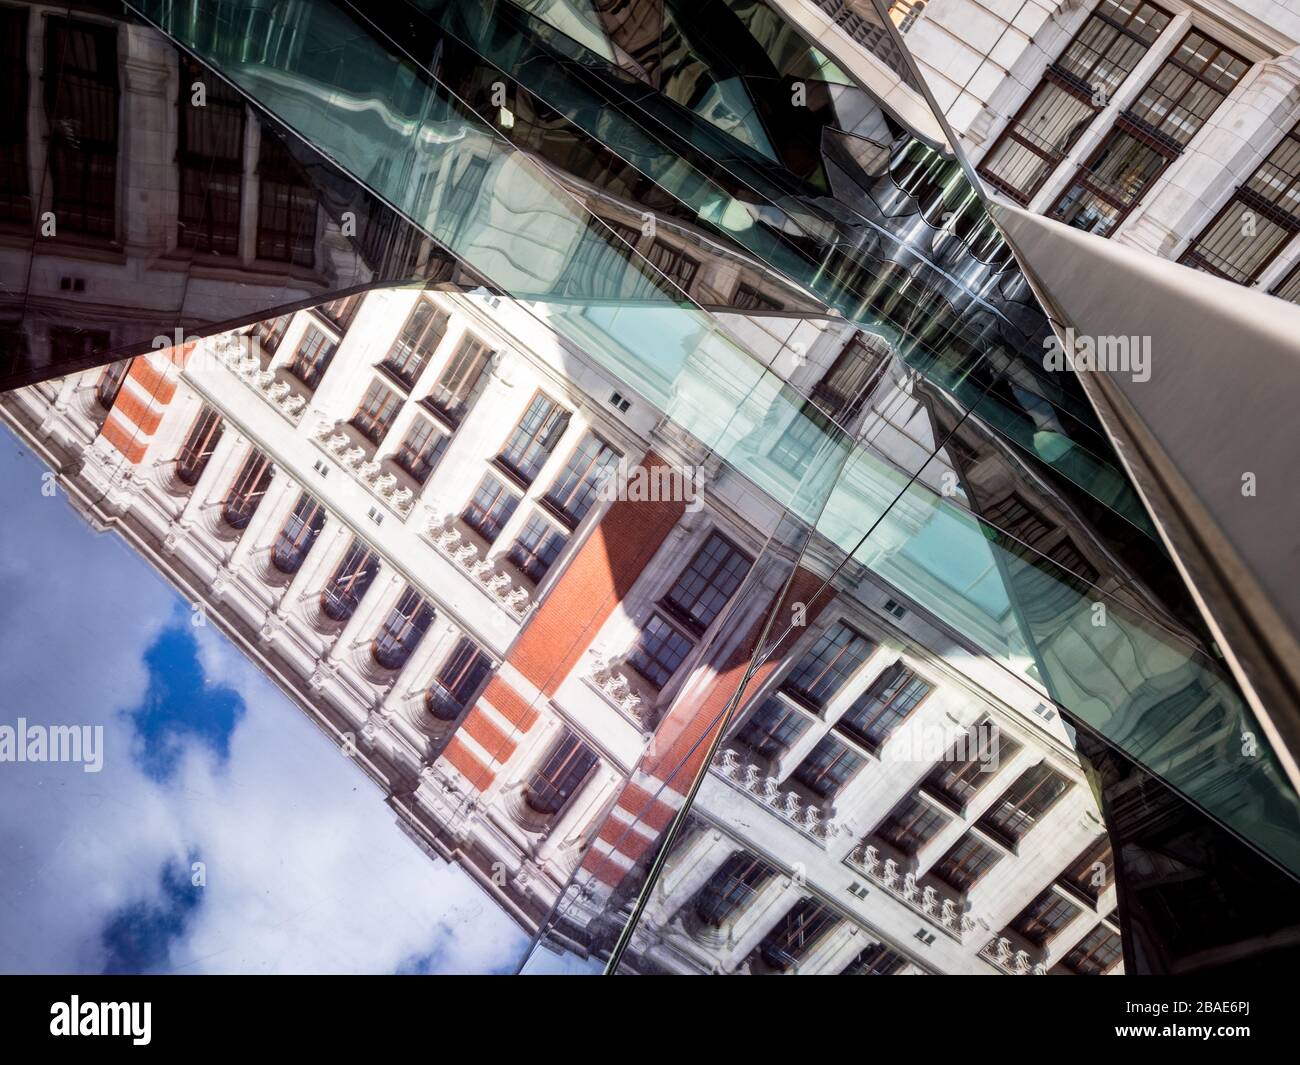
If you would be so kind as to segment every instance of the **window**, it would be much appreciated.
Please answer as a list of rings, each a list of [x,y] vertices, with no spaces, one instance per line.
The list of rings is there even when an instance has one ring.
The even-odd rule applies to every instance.
[[[360,306],[365,293],[356,293],[349,296],[339,298],[320,305],[315,308],[316,312],[342,332],[347,329]]]
[[[323,332],[314,326],[308,326],[288,367],[289,371],[311,389],[318,387],[337,349],[337,344]]]
[[[913,856],[931,839],[949,823],[950,818],[919,798],[909,796],[897,805],[874,832],[878,837],[891,843],[906,855]]]
[[[823,738],[793,773],[792,777],[820,797],[826,799],[833,798],[856,772],[864,765],[866,760],[830,735]]]
[[[571,415],[539,391],[532,399],[523,417],[512,433],[496,461],[524,484],[530,484],[545,463],[567,427]]]
[[[773,312],[783,310],[781,303],[768,297],[755,287],[741,283],[737,288],[732,300],[732,308],[736,310],[759,312],[769,311]]]
[[[933,873],[959,892],[968,892],[1002,857],[996,850],[968,833],[959,840],[936,865]]]
[[[196,70],[183,63],[178,89],[178,160],[180,184],[177,242],[179,247],[232,256],[239,253],[245,110],[241,96],[218,77],[205,79],[205,103],[195,107],[191,94]]]
[[[665,597],[664,604],[676,617],[698,633],[702,633],[716,618],[751,569],[752,561],[718,533],[714,532],[697,552]]]
[[[25,10],[7,6],[0,9],[0,96],[7,104],[0,112],[0,221],[30,225],[32,216],[29,183],[27,141],[29,71],[27,61],[27,20]]]
[[[254,448],[250,453],[234,482],[223,508],[223,517],[227,524],[236,529],[242,529],[247,526],[263,497],[272,479],[273,467],[269,458]]]
[[[319,535],[324,524],[326,513],[324,507],[309,494],[303,492],[272,547],[271,556],[273,565],[282,572],[289,574],[296,573]]]
[[[1090,901],[1095,905],[1106,887],[1113,882],[1114,863],[1110,839],[1103,834],[1062,874],[1061,881]]]
[[[877,944],[865,949],[856,956],[843,971],[841,975],[893,975],[903,968],[906,963],[905,958],[881,944]]]
[[[176,472],[181,482],[193,486],[197,483],[213,454],[223,432],[224,424],[218,413],[206,404],[196,419],[177,458]]]
[[[535,583],[540,581],[565,545],[567,538],[539,514],[533,513],[509,551],[508,560]]]
[[[982,161],[978,171],[1002,191],[1023,204],[1028,203],[1171,20],[1169,14],[1145,0],[1102,0],[1054,63]]]
[[[398,395],[378,381],[373,381],[350,423],[373,443],[378,445],[386,435],[401,406],[401,401]]]
[[[1049,888],[1041,894],[1013,919],[1010,926],[1028,941],[1039,947],[1044,947],[1068,923],[1081,912],[1079,908]]]
[[[1176,159],[1245,73],[1249,65],[1242,59],[1194,30],[1184,38],[1175,53],[1160,67],[1131,109],[1119,116],[1115,126],[1079,170],[1073,183],[1060,197],[1048,214],[1061,222],[1108,237],[1171,162]]]
[[[872,647],[871,641],[841,622],[829,627],[799,661],[783,684],[783,689],[815,708],[821,710],[840,689],[849,677],[865,660]]]
[[[621,457],[617,451],[594,435],[588,434],[572,454],[544,497],[543,502],[572,528],[580,522],[593,505],[608,474]]]
[[[252,327],[251,334],[257,339],[262,350],[269,354],[273,354],[276,350],[286,331],[292,319],[291,314],[259,322]]]
[[[490,543],[494,542],[518,505],[519,497],[508,491],[499,479],[488,473],[475,492],[463,514],[463,519]]]
[[[888,365],[888,360],[880,351],[869,348],[860,335],[856,334],[841,351],[831,367],[813,389],[810,396],[769,453],[771,459],[795,476],[802,476],[817,455],[845,437],[845,430],[858,414]]]
[[[803,897],[768,934],[759,946],[759,954],[773,968],[784,971],[798,963],[839,919],[827,905],[809,897]]]
[[[532,777],[524,790],[524,799],[528,806],[537,813],[553,815],[561,810],[586,779],[597,762],[597,756],[575,735],[567,729],[565,735],[547,757],[544,763]]]
[[[896,663],[881,674],[864,693],[858,696],[835,726],[871,749],[879,748],[930,692],[931,686],[900,663]]]
[[[1296,264],[1274,288],[1271,294],[1294,303],[1300,303],[1300,263]]]
[[[775,870],[765,862],[743,851],[734,851],[699,891],[694,900],[695,914],[703,924],[718,929],[748,904],[775,875]]]
[[[257,252],[259,258],[311,267],[315,262],[316,208],[314,195],[303,174],[302,169],[279,138],[263,125],[260,143],[258,169],[260,183]]]
[[[1102,923],[1064,957],[1064,965],[1081,975],[1104,975],[1119,961],[1122,955],[1121,937]]]
[[[116,232],[116,207],[119,93],[117,69],[116,27],[51,16],[46,19],[45,100],[49,124],[48,162],[52,184],[52,206],[61,230],[112,239]]]
[[[1296,125],[1276,146],[1209,225],[1205,227],[1178,261],[1242,284],[1252,284],[1300,229],[1300,125]]]
[[[354,537],[349,549],[321,594],[321,606],[326,615],[336,621],[345,621],[350,618],[378,573],[379,565],[379,556],[359,539]]]
[[[389,670],[400,669],[409,659],[433,621],[436,612],[417,591],[407,586],[389,613],[372,645],[372,655],[377,663]]]
[[[449,437],[433,428],[432,424],[422,418],[416,418],[412,423],[400,447],[393,457],[395,462],[404,469],[418,482],[423,484],[438,466],[449,444]]]
[[[453,721],[460,715],[486,679],[492,668],[492,659],[467,637],[461,637],[443,664],[426,695],[426,706],[434,717],[443,721]]]
[[[765,700],[749,718],[737,734],[737,740],[764,757],[775,758],[789,750],[808,728],[810,723],[803,713],[773,695]]]
[[[639,634],[636,644],[628,658],[628,665],[657,688],[662,688],[681,665],[693,647],[692,643],[658,614],[653,614]]]
[[[131,366],[133,360],[128,358],[111,364],[104,369],[97,384],[96,397],[99,404],[106,409],[111,409]]]
[[[409,388],[423,369],[444,335],[449,316],[436,308],[428,299],[421,297],[381,365]]]
[[[688,291],[699,266],[698,262],[681,252],[658,240],[654,240],[646,253],[646,259],[684,291]]]
[[[476,399],[484,384],[486,371],[492,352],[485,344],[467,335],[461,342],[442,374],[437,384],[424,401],[452,427],[457,427]]]
[[[90,364],[94,365],[102,361],[102,353],[112,345],[109,332],[71,327],[51,326],[49,330],[50,360],[51,365],[58,367],[64,372]],[[20,330],[19,335],[25,339],[25,335]],[[115,398],[115,391],[111,398]]]
[[[959,808],[964,806],[993,775],[996,768],[1014,756],[1021,744],[998,731],[986,739],[988,725],[981,725],[971,730],[955,746],[951,755],[936,765],[926,779],[926,787],[947,799]]]
[[[1069,782],[1045,762],[1041,762],[1022,774],[984,816],[980,825],[992,833],[1011,843],[1018,841],[1068,790]]]

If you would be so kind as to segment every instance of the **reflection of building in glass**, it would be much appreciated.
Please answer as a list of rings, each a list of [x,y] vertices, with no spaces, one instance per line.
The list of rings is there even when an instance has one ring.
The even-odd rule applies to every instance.
[[[610,385],[513,303],[385,289],[341,309],[327,305],[251,329],[249,338],[274,337],[274,348],[242,346],[234,333],[195,350],[134,359],[105,406],[97,370],[12,394],[4,413],[60,469],[93,522],[114,526],[185,589],[353,755],[430,852],[461,862],[526,926],[535,928],[582,863],[598,894],[618,888],[670,818],[705,751],[681,758],[683,738],[725,703],[790,570],[790,551],[773,546],[781,512],[739,478],[714,469],[700,508],[681,498],[611,502],[600,488],[618,465],[688,468],[710,461],[645,403],[609,405]],[[751,684],[638,934],[637,965],[668,970],[1010,972],[1059,967],[1085,938],[1113,934],[1114,890],[1101,852],[1102,826],[1060,723],[1027,684],[944,651],[962,638],[884,582],[861,573],[832,599],[820,599]],[[933,448],[933,428],[885,348],[843,326],[821,326],[793,380],[868,437]],[[802,471],[811,460],[787,435],[762,461]],[[779,351],[787,328],[772,318],[732,321]],[[793,579],[811,591],[830,568],[807,558]]]

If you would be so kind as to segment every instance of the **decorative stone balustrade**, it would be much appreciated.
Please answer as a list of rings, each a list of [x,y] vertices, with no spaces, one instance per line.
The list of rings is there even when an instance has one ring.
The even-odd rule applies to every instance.
[[[997,937],[980,950],[980,955],[1004,972],[1013,975],[1046,975],[1047,967],[1044,962],[1033,963],[1025,950],[1014,950],[1012,944],[1004,937]]]
[[[936,926],[960,941],[965,933],[977,927],[977,922],[968,914],[964,912],[955,900],[943,898],[932,886],[920,887],[912,873],[903,873],[894,859],[881,860],[880,853],[874,846],[863,843],[850,856],[850,863],[864,873],[873,882]]]
[[[713,771],[737,787],[754,795],[798,829],[817,840],[826,841],[833,839],[848,830],[834,819],[823,820],[820,809],[814,804],[808,804],[794,791],[782,793],[778,779],[762,772],[757,765],[743,764],[735,750],[728,748],[720,751],[714,762]]]
[[[290,422],[297,425],[307,408],[306,398],[292,393],[288,382],[276,382],[273,372],[261,368],[261,360],[251,351],[251,343],[244,334],[228,333],[206,339],[203,343],[208,353],[246,384]]]
[[[634,691],[626,675],[620,670],[621,662],[616,659],[605,660],[598,658],[593,669],[589,675],[591,681],[599,691],[623,713],[643,725],[647,724],[645,716],[648,710],[639,694]]]
[[[528,589],[515,584],[509,574],[496,570],[491,560],[480,558],[478,546],[464,540],[463,534],[456,526],[454,516],[448,515],[440,519],[431,519],[425,532],[436,550],[477,584],[514,617],[522,617],[527,611],[531,602]]]
[[[414,491],[405,487],[398,487],[398,479],[393,473],[382,473],[382,465],[375,460],[367,459],[365,450],[359,446],[349,446],[351,442],[348,436],[336,430],[333,422],[322,422],[315,434],[316,442],[342,466],[382,501],[402,517],[408,516],[414,504]]]

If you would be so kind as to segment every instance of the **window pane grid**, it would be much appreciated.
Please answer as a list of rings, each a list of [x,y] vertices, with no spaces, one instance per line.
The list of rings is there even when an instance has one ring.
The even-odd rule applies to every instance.
[[[719,534],[713,533],[679,576],[665,598],[665,605],[682,620],[698,632],[703,632],[716,618],[749,571],[752,561]]]
[[[282,572],[290,574],[297,572],[323,527],[326,515],[324,507],[308,493],[302,493],[293,511],[287,520],[273,546],[271,554],[273,565]]]
[[[540,581],[563,549],[568,539],[538,514],[533,514],[508,553],[509,560],[534,582]]]
[[[596,500],[605,479],[621,457],[618,452],[594,435],[588,434],[570,457],[543,500],[548,506],[572,526],[576,526],[586,515]]]
[[[426,705],[435,718],[445,721],[455,720],[463,711],[488,675],[492,667],[492,660],[469,637],[461,637],[443,665],[426,695]]]
[[[498,457],[498,461],[525,484],[531,484],[567,428],[570,415],[544,394],[538,393],[532,400]]]
[[[842,623],[837,623],[826,630],[799,662],[783,684],[783,689],[820,710],[839,690],[848,678],[865,660],[872,646],[870,641]]]
[[[348,551],[321,595],[321,606],[326,615],[336,621],[343,621],[351,617],[360,601],[378,573],[379,556],[358,538],[354,538]]]
[[[930,685],[916,677],[913,672],[900,664],[896,664],[883,674],[856,700],[835,725],[869,747],[876,748],[882,745],[893,731],[902,723],[929,693]]]
[[[401,401],[397,394],[377,381],[371,384],[351,422],[365,437],[375,444],[379,444],[386,435],[401,406]]]
[[[694,645],[659,615],[653,614],[640,633],[636,644],[628,659],[628,665],[657,688],[662,688],[681,665]]]
[[[177,458],[177,475],[184,484],[193,485],[197,484],[223,434],[223,420],[215,410],[205,405],[193,425]]]
[[[423,419],[417,418],[410,427],[404,440],[394,456],[394,461],[405,470],[418,482],[423,484],[438,466],[449,444],[449,438]]]
[[[242,529],[247,526],[261,501],[272,479],[273,467],[270,459],[254,448],[235,480],[223,508],[223,517],[227,524],[236,529]]]
[[[749,718],[737,734],[737,740],[765,757],[775,757],[789,749],[808,728],[810,723],[799,711],[775,697],[769,697]]]
[[[743,851],[735,851],[713,875],[697,895],[694,906],[696,915],[706,925],[718,928],[747,905],[775,874],[775,870],[765,862]]]
[[[373,658],[386,669],[399,669],[407,662],[434,619],[435,611],[416,591],[408,586],[388,615],[372,645]]]
[[[318,387],[337,349],[337,344],[323,332],[314,326],[308,326],[288,367],[289,371],[309,388],[314,389]]]
[[[518,505],[519,497],[508,491],[496,477],[488,473],[479,485],[462,516],[465,521],[490,543],[494,542]]]
[[[567,733],[530,781],[525,790],[525,801],[536,812],[546,814],[558,813],[586,779],[598,761],[596,755],[572,733]]]

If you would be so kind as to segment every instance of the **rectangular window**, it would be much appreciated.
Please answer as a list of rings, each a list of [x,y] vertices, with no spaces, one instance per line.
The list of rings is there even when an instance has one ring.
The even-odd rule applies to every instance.
[[[959,840],[936,865],[933,873],[959,892],[967,892],[1002,858],[998,851],[968,833]]]
[[[793,772],[792,777],[823,799],[832,799],[865,763],[865,759],[831,736],[827,734]]]
[[[1272,294],[1282,299],[1295,303],[1300,303],[1300,263],[1297,263],[1279,283],[1272,289]]]
[[[392,670],[400,669],[407,662],[434,620],[435,611],[416,590],[407,586],[389,613],[372,645],[372,653],[375,661],[385,668]]]
[[[699,268],[699,263],[687,255],[658,240],[654,240],[645,254],[647,259],[665,275],[684,291],[689,293],[691,284]]]
[[[1300,125],[1296,125],[1273,149],[1210,224],[1204,228],[1180,259],[1182,263],[1242,284],[1252,284],[1300,229]]]
[[[418,482],[423,484],[438,466],[449,444],[449,437],[438,431],[425,419],[417,417],[412,423],[400,447],[393,457],[395,462],[404,469]]]
[[[694,912],[703,924],[714,928],[720,928],[747,905],[775,875],[775,871],[768,863],[743,851],[734,851],[699,891],[694,900]]]
[[[508,558],[522,573],[535,582],[540,582],[567,542],[567,537],[539,514],[533,513],[509,551]]]
[[[1114,864],[1110,839],[1103,834],[1061,875],[1061,882],[1096,904],[1101,894],[1109,884],[1113,882]]]
[[[317,218],[315,196],[300,166],[276,134],[263,125],[260,142],[258,167],[259,181],[259,200],[257,242],[257,256],[262,259],[287,262],[306,267],[314,265]]]
[[[519,502],[519,497],[506,489],[505,485],[491,474],[487,474],[476,490],[463,514],[463,519],[490,543],[494,542],[504,526],[508,522]]]
[[[659,615],[653,614],[640,633],[635,646],[628,658],[628,665],[657,688],[662,688],[681,665],[693,647],[692,643]]]
[[[0,99],[5,100],[5,107],[0,110],[0,221],[28,226],[33,222],[28,167],[29,70],[27,60],[27,12],[20,8],[5,6],[0,9]]]
[[[493,660],[469,637],[461,637],[439,671],[426,696],[426,706],[436,719],[453,722],[460,715],[491,672]]]
[[[1047,68],[1044,77],[982,161],[978,171],[1000,190],[1023,204],[1028,203],[1171,20],[1169,14],[1145,0],[1102,0],[1054,63]]]
[[[588,434],[571,455],[542,501],[571,528],[577,526],[593,505],[606,478],[621,458],[620,453],[593,434]]]
[[[350,423],[375,444],[379,444],[387,433],[401,407],[401,400],[397,394],[376,380],[370,386]]]
[[[193,486],[198,482],[222,436],[223,420],[213,408],[205,405],[196,419],[177,458],[177,475],[183,483]]]
[[[339,298],[317,306],[314,310],[340,331],[345,331],[360,307],[364,293],[357,293],[350,296]]]
[[[575,735],[568,730],[526,786],[524,796],[526,802],[535,812],[553,815],[560,811],[581,786],[597,763],[597,756]]]
[[[840,975],[894,975],[906,965],[905,958],[881,944],[863,949]]]
[[[810,897],[805,897],[798,902],[761,942],[759,951],[763,959],[774,968],[784,972],[806,957],[813,947],[840,920],[829,906]]]
[[[311,389],[318,387],[337,349],[337,344],[323,332],[314,326],[308,326],[304,332],[297,349],[288,367],[289,371]]]
[[[49,124],[48,162],[52,185],[52,205],[61,232],[73,232],[111,239],[116,235],[116,211],[119,95],[116,27],[52,16],[46,19],[45,100]]]
[[[408,318],[381,366],[409,388],[415,381],[431,357],[444,335],[449,316],[435,307],[428,299],[421,298]]]
[[[1019,841],[1030,828],[1041,819],[1069,789],[1069,782],[1045,762],[1041,762],[1023,773],[984,815],[980,823],[985,830],[1011,843]]]
[[[273,354],[277,349],[292,319],[292,313],[271,319],[264,320],[255,324],[250,331],[250,335],[256,338],[261,349],[267,354]]]
[[[571,414],[539,391],[532,399],[519,423],[511,434],[496,461],[522,484],[531,484],[566,430]]]
[[[485,372],[492,355],[491,348],[468,335],[461,342],[436,385],[424,401],[452,427],[457,427],[476,399],[486,380]]]
[[[893,844],[903,853],[910,856],[914,855],[931,839],[949,823],[951,819],[920,798],[909,796],[897,805],[874,832],[878,837]]]
[[[697,552],[664,598],[664,604],[676,617],[697,633],[701,633],[713,622],[749,572],[753,561],[715,531]]]
[[[1177,158],[1250,67],[1245,60],[1194,30],[1185,37],[1174,54],[1161,66],[1132,107],[1117,118],[1116,125],[1080,169],[1072,185],[1063,193],[1049,213],[1050,218],[1107,237],[1138,203],[1160,174]]]
[[[1039,947],[1045,947],[1058,932],[1081,912],[1079,908],[1049,888],[1041,894],[1012,920],[1011,927],[1028,941]]]
[[[1067,954],[1064,960],[1064,965],[1080,975],[1103,975],[1113,968],[1123,955],[1120,936],[1102,923]]]
[[[737,734],[737,740],[764,757],[775,758],[788,751],[811,724],[805,715],[777,697],[773,696],[764,701],[745,723]]]
[[[913,711],[930,692],[931,686],[900,663],[895,663],[881,674],[864,693],[858,696],[835,726],[868,748],[876,749],[883,745],[892,733]]]
[[[322,530],[326,515],[324,507],[308,493],[303,492],[272,547],[271,554],[273,565],[282,572],[290,574],[296,573]]]
[[[849,677],[865,660],[873,646],[871,641],[841,622],[830,626],[798,662],[783,684],[781,688],[816,709],[823,709],[841,688]]]
[[[765,295],[755,287],[743,283],[738,286],[732,300],[732,308],[737,310],[762,313],[780,311],[784,308],[781,303]]]
[[[237,256],[239,250],[245,111],[242,97],[219,78],[209,77],[204,81],[205,97],[202,106],[194,105],[190,80],[181,77],[178,88],[178,161],[180,181],[177,245],[203,252]]]
[[[935,766],[925,781],[927,788],[949,800],[956,808],[964,807],[983,785],[992,778],[996,767],[1013,757],[1021,745],[998,731],[990,737],[986,726],[973,729],[955,746],[951,754]]]

